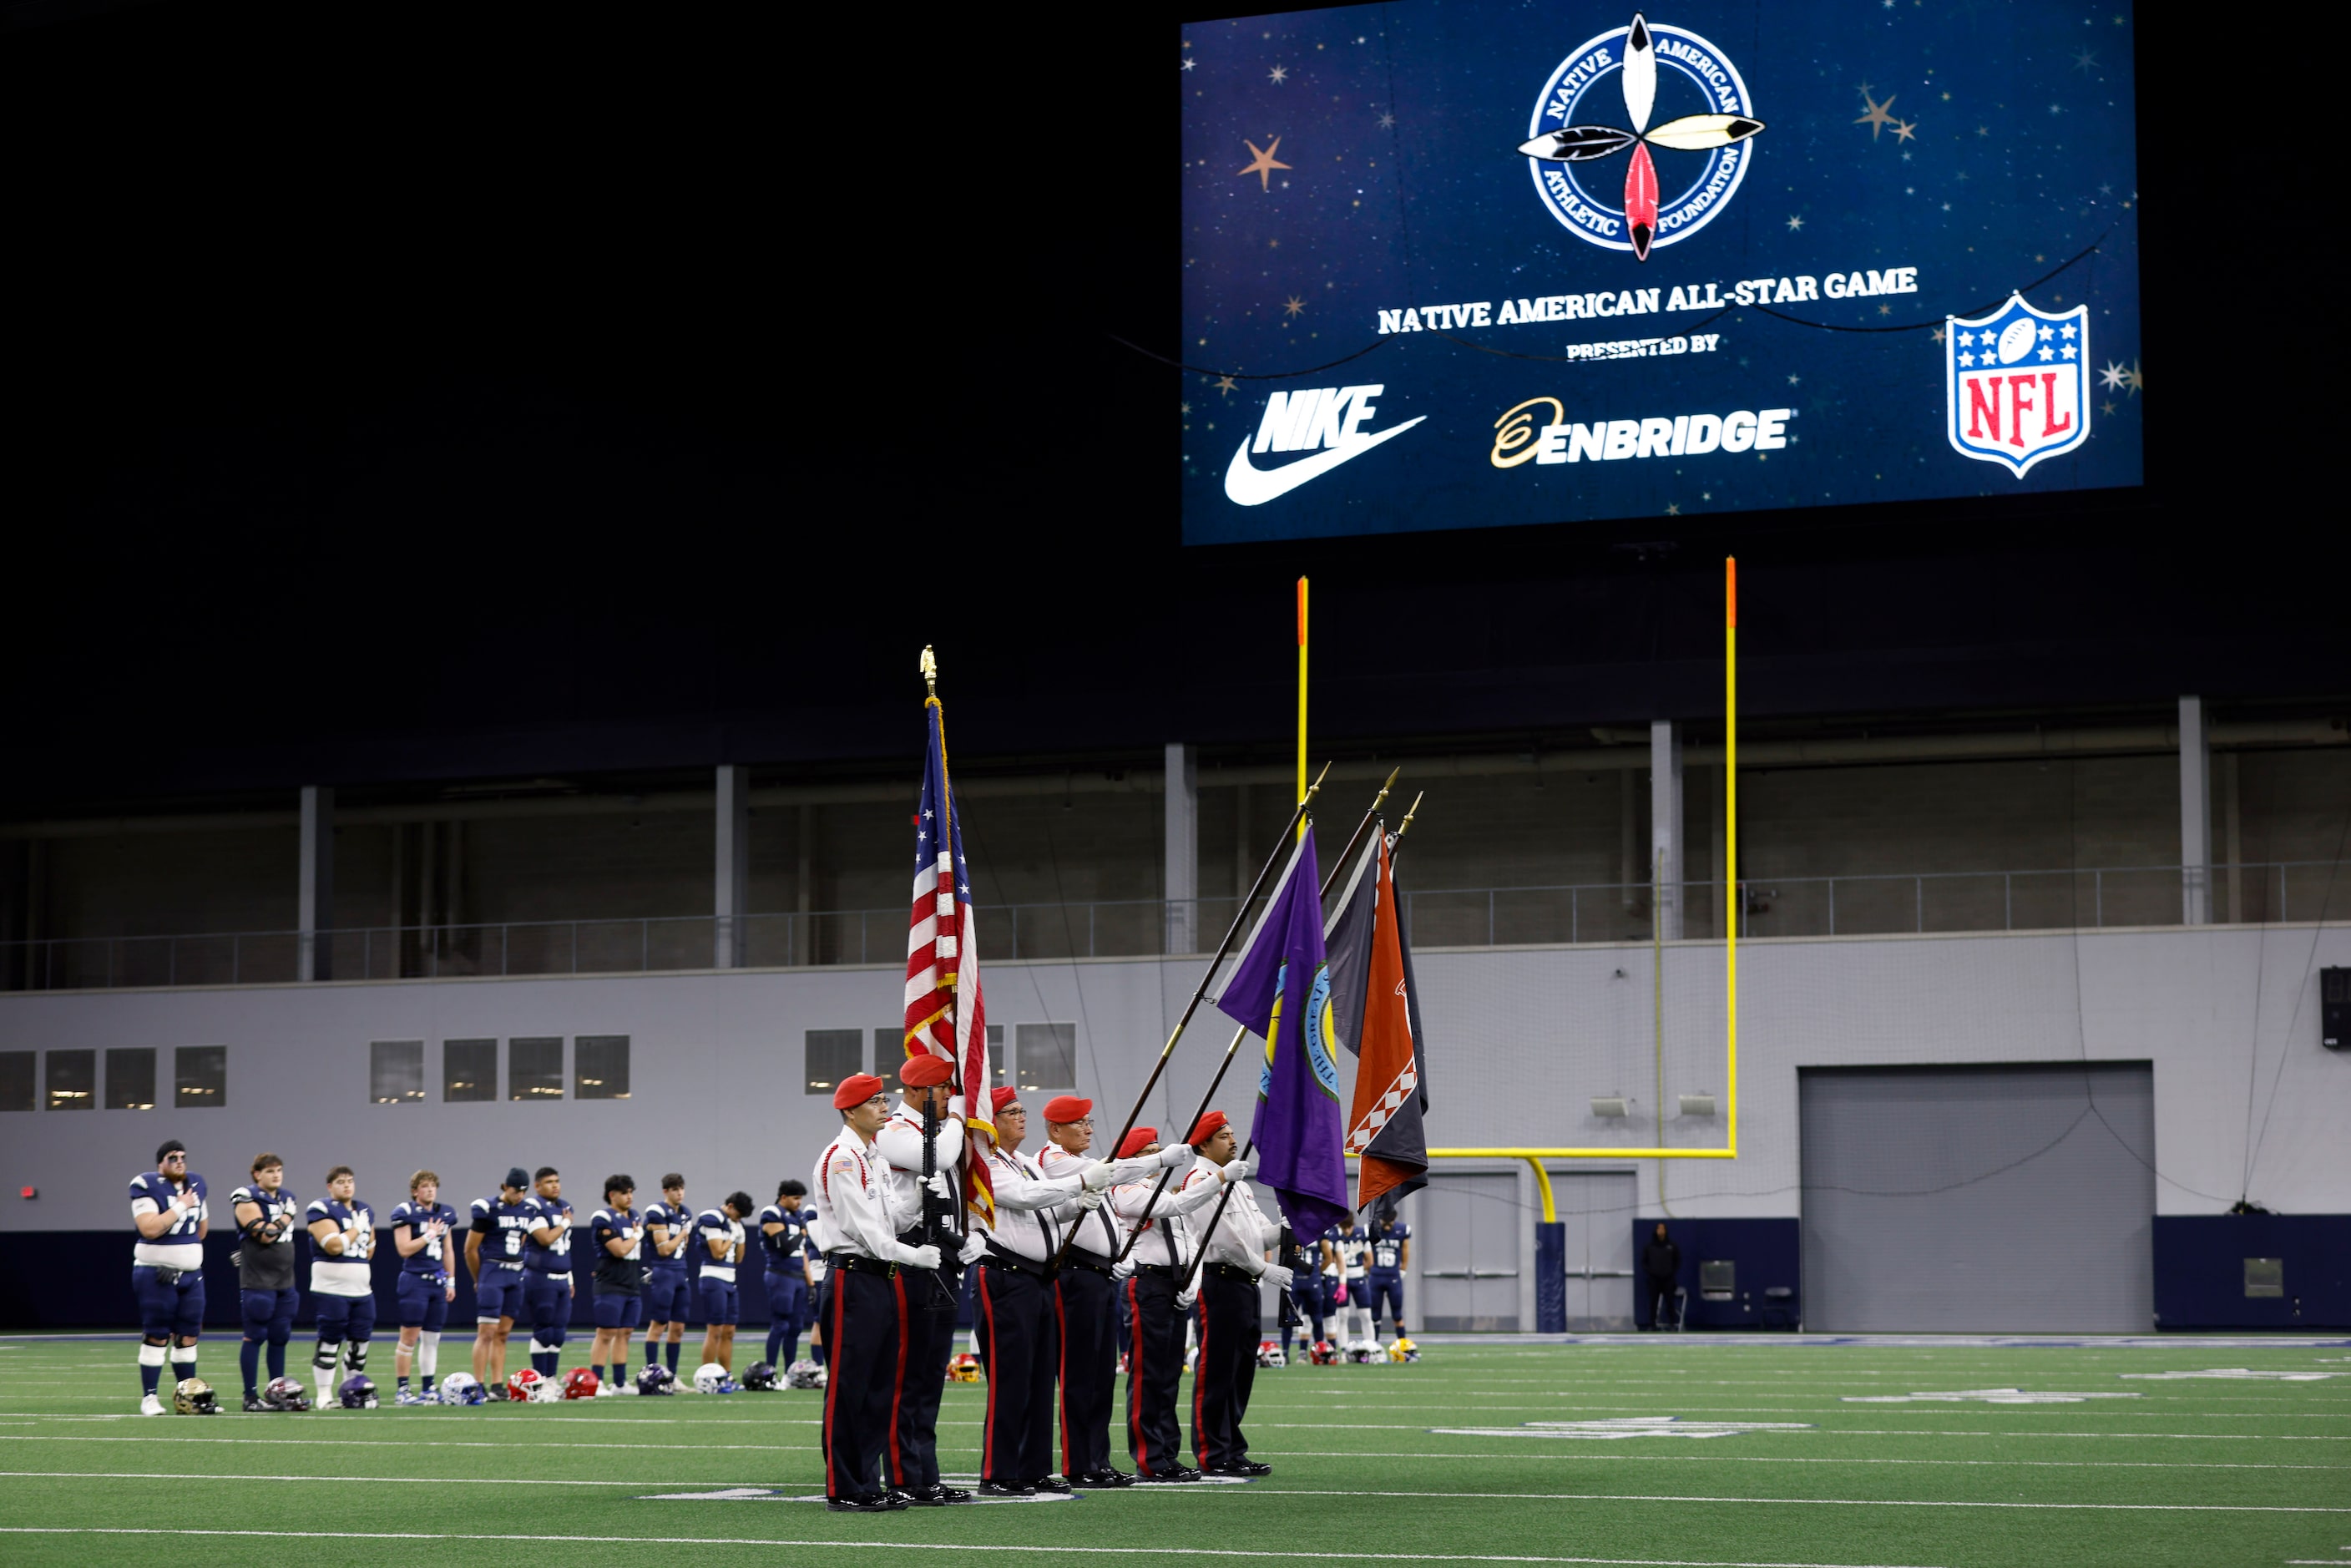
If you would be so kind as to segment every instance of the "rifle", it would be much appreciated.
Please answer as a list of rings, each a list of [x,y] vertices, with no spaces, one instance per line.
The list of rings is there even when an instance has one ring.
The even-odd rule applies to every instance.
[[[1294,1291],[1295,1281],[1307,1277],[1303,1266],[1303,1251],[1291,1227],[1285,1222],[1280,1228],[1278,1256],[1282,1265],[1292,1270],[1294,1287],[1281,1291],[1279,1313],[1280,1325],[1285,1332],[1301,1326],[1301,1316]]]

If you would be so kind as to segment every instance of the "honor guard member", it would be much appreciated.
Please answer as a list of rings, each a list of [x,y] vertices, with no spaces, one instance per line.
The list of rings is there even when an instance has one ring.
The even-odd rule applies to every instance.
[[[688,1270],[689,1246],[693,1231],[693,1213],[685,1200],[685,1185],[684,1176],[672,1172],[662,1178],[663,1198],[644,1210],[646,1278],[644,1312],[647,1328],[645,1364],[649,1369],[665,1354],[667,1371],[675,1375],[686,1318],[692,1304],[693,1288]]]
[[[1058,1365],[1059,1340],[1052,1301],[1053,1261],[1058,1253],[1062,1225],[1050,1211],[1087,1192],[1081,1177],[1048,1180],[1031,1158],[1018,1153],[1026,1133],[1026,1113],[1010,1087],[993,1090],[996,1145],[987,1155],[997,1218],[977,1264],[977,1303],[988,1387],[983,1431],[981,1497],[1032,1497],[1040,1490],[1067,1492],[1071,1485],[1051,1471],[1052,1384]]]
[[[1156,1178],[1113,1186],[1108,1205],[1120,1218],[1133,1271],[1123,1284],[1127,1379],[1127,1437],[1138,1482],[1196,1482],[1200,1473],[1184,1464],[1176,1401],[1186,1347],[1186,1320],[1177,1304],[1177,1281],[1192,1258],[1183,1217],[1216,1200],[1222,1188],[1217,1173],[1195,1169],[1183,1186],[1162,1190]],[[1117,1152],[1123,1159],[1162,1152],[1155,1128],[1139,1127],[1132,1130]]]
[[[744,1259],[747,1234],[742,1221],[753,1213],[755,1206],[748,1195],[739,1191],[730,1194],[718,1208],[704,1211],[695,1220],[695,1233],[705,1249],[697,1286],[698,1303],[706,1327],[699,1364],[716,1364],[730,1371],[735,1328],[739,1320],[739,1297],[737,1272]]]
[[[248,1184],[232,1193],[232,1213],[239,1233],[234,1261],[238,1269],[243,1333],[240,1358],[245,1411],[267,1410],[258,1393],[258,1377],[265,1343],[271,1382],[285,1376],[286,1347],[290,1339],[298,1300],[293,1233],[298,1227],[298,1199],[283,1186],[284,1164],[277,1155],[266,1153],[255,1157]]]
[[[759,1210],[758,1224],[770,1321],[764,1360],[780,1372],[797,1359],[798,1342],[806,1326],[810,1306],[806,1262],[807,1232],[814,1212],[807,1207],[805,1185],[789,1177],[779,1184],[776,1202]]]
[[[1369,1260],[1365,1281],[1366,1305],[1372,1319],[1372,1337],[1376,1343],[1381,1312],[1384,1307],[1399,1338],[1405,1334],[1403,1320],[1404,1281],[1408,1271],[1410,1253],[1410,1227],[1398,1219],[1393,1201],[1384,1197],[1375,1206],[1367,1248]]]
[[[1191,1186],[1215,1186],[1214,1169],[1234,1188],[1219,1217],[1212,1207],[1197,1210],[1187,1220],[1199,1258],[1196,1312],[1199,1341],[1196,1363],[1193,1420],[1195,1452],[1201,1469],[1211,1476],[1251,1477],[1270,1474],[1270,1467],[1249,1459],[1241,1424],[1253,1384],[1261,1316],[1259,1289],[1261,1281],[1286,1290],[1293,1281],[1289,1268],[1266,1262],[1262,1253],[1279,1240],[1280,1228],[1261,1212],[1245,1179],[1250,1169],[1237,1155],[1236,1139],[1222,1112],[1210,1112],[1194,1127],[1190,1140],[1203,1162],[1186,1178]]]
[[[632,1176],[616,1173],[604,1183],[604,1205],[591,1217],[590,1232],[595,1257],[593,1309],[596,1332],[590,1367],[598,1380],[598,1397],[619,1395],[627,1386],[630,1333],[640,1322],[644,1269],[642,1260],[643,1225],[632,1208],[635,1189]]]
[[[568,1324],[576,1287],[572,1275],[570,1254],[573,1207],[561,1197],[561,1177],[554,1166],[542,1166],[534,1173],[533,1198],[538,1214],[527,1233],[524,1258],[525,1297],[532,1325],[531,1364],[546,1381],[559,1376],[561,1350],[568,1338]]]
[[[158,1147],[155,1170],[140,1174],[130,1182],[130,1199],[138,1240],[134,1243],[132,1285],[141,1318],[142,1342],[139,1355],[142,1389],[141,1415],[163,1415],[167,1409],[157,1392],[169,1345],[175,1383],[194,1376],[198,1338],[205,1305],[202,1269],[202,1243],[209,1229],[207,1187],[202,1177],[189,1173],[185,1145],[173,1138]]]
[[[938,1270],[902,1270],[897,1286],[903,1350],[885,1453],[890,1484],[914,1504],[930,1506],[969,1501],[970,1492],[942,1484],[936,1455],[936,1419],[953,1345],[964,1259],[943,1254]],[[954,1176],[964,1151],[965,1105],[952,1085],[953,1066],[944,1058],[926,1053],[906,1059],[898,1071],[904,1094],[876,1136],[873,1150],[884,1167],[893,1207],[914,1217],[897,1239],[909,1247],[928,1242],[923,1228],[924,1127],[926,1112],[937,1116],[930,1180],[933,1196],[960,1207]]]
[[[318,1334],[313,1361],[319,1407],[334,1403],[341,1378],[337,1370],[339,1355],[347,1361],[350,1376],[363,1375],[375,1318],[371,1262],[374,1244],[374,1217],[371,1208],[356,1197],[355,1176],[350,1167],[337,1165],[326,1176],[327,1197],[313,1200],[303,1213],[314,1247],[311,1283]]]
[[[829,1511],[870,1512],[904,1509],[907,1501],[884,1489],[880,1470],[899,1347],[898,1266],[935,1270],[941,1260],[935,1246],[908,1247],[896,1239],[913,1217],[894,1209],[872,1143],[891,1113],[884,1084],[878,1077],[860,1072],[846,1078],[834,1092],[833,1103],[843,1117],[842,1130],[822,1153],[814,1171],[815,1229],[826,1249],[828,1299],[823,1324],[831,1359],[822,1429]]]
[[[455,1289],[451,1253],[459,1221],[455,1209],[439,1201],[437,1174],[421,1169],[412,1176],[408,1200],[395,1207],[388,1218],[395,1249],[401,1260],[395,1287],[401,1334],[395,1350],[396,1405],[436,1404],[437,1353]],[[412,1362],[421,1377],[422,1394],[410,1391]]]
[[[1107,1205],[1056,1212],[1076,1228],[1053,1286],[1055,1320],[1060,1340],[1059,1375],[1061,1386],[1062,1477],[1076,1486],[1124,1487],[1134,1478],[1113,1467],[1108,1437],[1119,1361],[1114,1274],[1126,1233]],[[1038,1157],[1039,1168],[1050,1179],[1081,1176],[1098,1163],[1088,1155],[1093,1132],[1091,1100],[1064,1094],[1049,1101],[1044,1109],[1048,1143]],[[1154,1152],[1162,1157],[1135,1159],[1115,1165],[1110,1176],[1113,1184],[1157,1175],[1160,1169],[1178,1168],[1193,1156],[1188,1145]]]
[[[477,1317],[476,1338],[472,1359],[474,1377],[495,1399],[507,1396],[505,1364],[509,1333],[516,1320],[526,1312],[524,1258],[530,1228],[539,1217],[527,1171],[518,1166],[508,1169],[497,1197],[475,1199],[470,1207],[470,1228],[465,1249],[465,1263],[474,1281]]]

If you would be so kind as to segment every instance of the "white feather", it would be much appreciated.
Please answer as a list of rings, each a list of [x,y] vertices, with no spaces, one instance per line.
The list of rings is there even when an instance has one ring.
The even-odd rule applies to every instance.
[[[1636,12],[1627,34],[1623,74],[1623,89],[1632,129],[1636,132],[1645,131],[1653,108],[1656,83],[1656,68],[1653,39],[1643,16]]]
[[[1752,135],[1763,129],[1761,123],[1750,117],[1725,114],[1703,114],[1679,118],[1647,132],[1646,140],[1653,144],[1680,151],[1705,151],[1722,147]]]

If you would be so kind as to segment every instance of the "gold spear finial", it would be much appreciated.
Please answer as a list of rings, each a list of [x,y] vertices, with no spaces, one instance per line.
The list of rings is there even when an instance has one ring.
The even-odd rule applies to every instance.
[[[1301,804],[1303,805],[1311,801],[1319,791],[1332,764],[1327,760],[1301,799]]]
[[[1401,770],[1400,766],[1393,769],[1383,785],[1370,809],[1372,812],[1375,812],[1387,798]]]
[[[932,646],[926,644],[920,656],[919,669],[925,681],[927,695],[932,699],[935,699],[935,683],[937,673],[937,662]]]
[[[1399,841],[1408,830],[1425,796],[1425,790],[1416,794],[1414,802],[1403,819],[1391,841]]]

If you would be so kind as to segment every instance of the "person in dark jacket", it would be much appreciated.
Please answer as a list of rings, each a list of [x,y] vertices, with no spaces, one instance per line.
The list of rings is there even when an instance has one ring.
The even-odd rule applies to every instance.
[[[1642,1262],[1652,1306],[1652,1325],[1659,1330],[1666,1327],[1670,1308],[1676,1326],[1679,1326],[1681,1312],[1677,1292],[1677,1278],[1681,1260],[1678,1246],[1669,1239],[1665,1223],[1658,1222],[1652,1238],[1643,1248]]]

